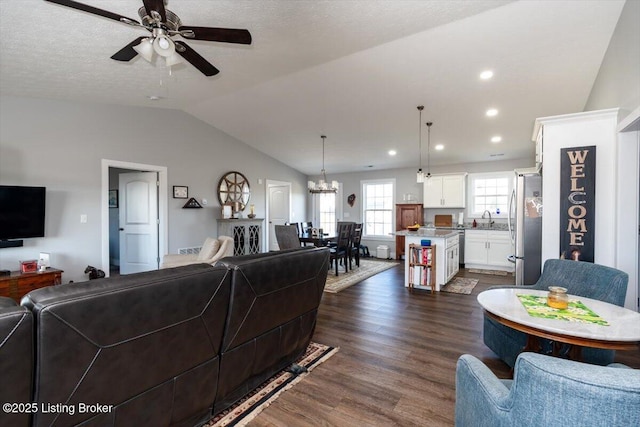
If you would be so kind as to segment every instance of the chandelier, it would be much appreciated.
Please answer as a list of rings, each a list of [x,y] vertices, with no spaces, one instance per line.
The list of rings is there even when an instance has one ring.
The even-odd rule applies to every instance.
[[[322,162],[321,177],[317,183],[313,181],[308,181],[308,188],[310,193],[336,193],[338,190],[339,184],[336,180],[332,181],[330,185],[327,181],[325,167],[325,142],[326,136],[322,134]]]
[[[416,108],[419,110],[419,168],[416,175],[416,182],[419,183],[423,183],[425,177],[424,173],[422,169],[421,157],[422,151],[421,144],[421,140],[422,112],[424,108],[425,107],[421,105]]]

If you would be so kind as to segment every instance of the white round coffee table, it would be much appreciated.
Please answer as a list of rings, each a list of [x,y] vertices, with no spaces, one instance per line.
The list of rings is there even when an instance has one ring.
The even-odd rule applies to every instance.
[[[601,301],[578,296],[569,295],[570,300],[579,300],[608,323],[608,325],[535,317],[529,314],[519,299],[517,295],[527,295],[546,296],[549,292],[519,288],[494,288],[480,293],[476,299],[483,308],[487,316],[504,325],[527,334],[528,339],[524,351],[540,351],[539,338],[545,338],[553,341],[570,345],[569,358],[576,360],[580,360],[581,347],[590,347],[615,350],[636,350],[640,341],[640,314],[631,310]]]

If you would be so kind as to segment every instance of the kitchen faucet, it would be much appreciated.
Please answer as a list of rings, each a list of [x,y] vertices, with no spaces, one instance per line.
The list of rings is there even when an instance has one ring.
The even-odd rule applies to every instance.
[[[491,212],[489,210],[485,210],[482,215],[482,219],[485,219],[485,213],[488,213],[489,217],[489,221],[488,223],[489,227],[492,227],[494,223],[493,219],[492,221]]]

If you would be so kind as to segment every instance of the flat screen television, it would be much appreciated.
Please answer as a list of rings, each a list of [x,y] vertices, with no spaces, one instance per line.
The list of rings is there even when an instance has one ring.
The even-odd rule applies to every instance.
[[[44,237],[45,233],[45,213],[46,191],[46,187],[13,186],[5,185],[0,185],[0,241],[5,240],[40,237]]]

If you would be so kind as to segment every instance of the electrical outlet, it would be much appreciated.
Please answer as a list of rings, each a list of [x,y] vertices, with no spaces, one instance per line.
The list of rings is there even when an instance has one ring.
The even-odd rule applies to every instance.
[[[81,214],[80,217],[80,223],[87,223],[87,219],[88,219],[86,214]]]

